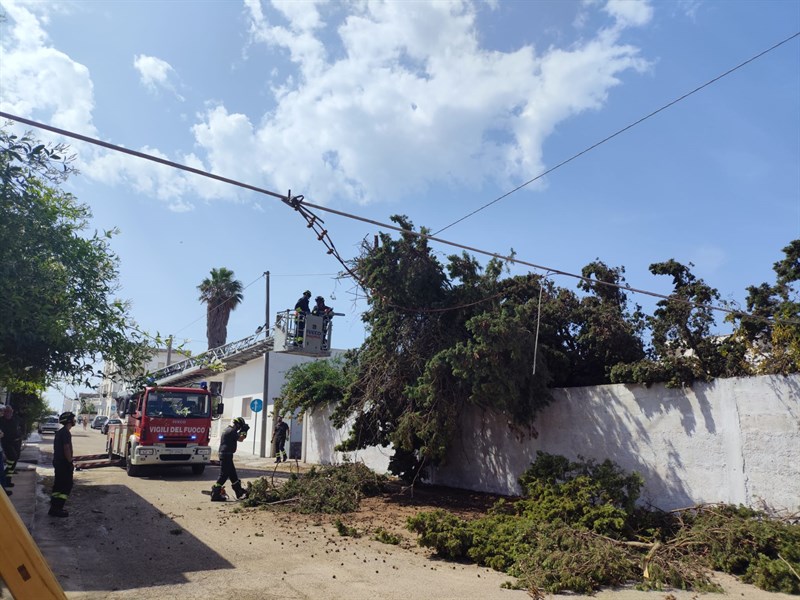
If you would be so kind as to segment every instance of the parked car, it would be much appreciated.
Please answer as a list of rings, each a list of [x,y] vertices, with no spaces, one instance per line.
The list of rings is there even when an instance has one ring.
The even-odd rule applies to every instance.
[[[58,416],[52,415],[44,418],[39,422],[38,427],[38,434],[49,433],[55,433],[60,427]]]
[[[123,422],[118,418],[112,417],[107,420],[101,427],[101,433],[107,434],[110,426],[115,425],[119,425]]]
[[[101,429],[102,427],[108,419],[108,417],[104,415],[98,415],[93,419],[91,426],[92,429]]]

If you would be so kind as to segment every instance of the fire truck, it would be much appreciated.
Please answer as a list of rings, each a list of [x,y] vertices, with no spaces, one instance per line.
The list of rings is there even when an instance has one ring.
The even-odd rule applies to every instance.
[[[215,395],[210,392],[204,382],[197,387],[149,386],[137,392],[125,395],[117,399],[118,411],[123,424],[110,426],[107,435],[107,449],[109,459],[123,462],[129,476],[140,476],[144,468],[150,466],[190,466],[194,474],[201,475],[211,459],[211,449],[209,442],[212,418],[222,414],[224,408],[221,403],[214,405]]]

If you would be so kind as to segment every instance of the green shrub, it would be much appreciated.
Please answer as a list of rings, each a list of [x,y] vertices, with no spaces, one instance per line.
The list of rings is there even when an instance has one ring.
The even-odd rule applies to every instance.
[[[420,536],[418,542],[421,546],[433,548],[439,556],[450,559],[459,560],[466,558],[467,554],[473,543],[472,533],[466,521],[443,510],[421,513],[408,519],[408,528]]]
[[[392,545],[399,545],[402,539],[398,536],[389,532],[383,528],[379,527],[375,531],[373,538],[375,540],[382,543]]]
[[[347,537],[352,537],[356,538],[361,537],[360,532],[354,527],[346,525],[341,519],[335,519],[335,526],[340,536]]]
[[[526,494],[520,499],[498,501],[483,518],[467,521],[441,510],[421,514],[409,519],[408,527],[419,535],[418,544],[434,549],[440,557],[457,560],[472,559],[475,563],[509,573],[535,598],[541,597],[542,590],[553,593],[569,590],[582,594],[602,587],[633,583],[644,589],[676,588],[703,591],[721,591],[709,577],[712,568],[732,574],[765,590],[800,594],[800,524],[785,523],[748,508],[723,505],[698,507],[669,513],[634,507],[642,482],[638,474],[625,474],[609,460],[599,464],[589,461],[573,462],[559,456],[539,453],[537,459],[519,480]]]

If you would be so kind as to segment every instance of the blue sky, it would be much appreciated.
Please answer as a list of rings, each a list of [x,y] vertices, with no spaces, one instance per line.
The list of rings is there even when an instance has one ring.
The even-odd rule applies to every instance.
[[[303,194],[308,202],[386,223],[393,213],[436,231],[799,31],[800,1],[641,1],[435,2],[53,2],[0,1],[0,110],[202,169],[280,193]],[[670,281],[650,275],[647,265],[670,258],[695,264],[694,273],[719,290],[725,300],[743,301],[747,285],[774,281],[772,267],[786,244],[800,236],[800,38],[794,39],[439,235],[445,239],[505,255],[513,249],[521,260],[575,273],[596,258],[625,269],[630,286],[668,294]],[[70,140],[81,172],[66,187],[93,210],[96,229],[121,229],[112,246],[121,259],[120,296],[132,301],[132,313],[143,329],[182,339],[193,353],[205,350],[205,310],[195,288],[214,266],[231,268],[246,287],[243,303],[230,317],[228,341],[244,338],[264,321],[264,271],[270,271],[271,312],[290,307],[306,287],[346,315],[335,322],[334,347],[354,347],[365,338],[354,283],[335,276],[341,269],[297,215],[278,200]],[[362,222],[320,213],[339,252],[348,259],[380,229]],[[652,311],[654,300],[636,295],[632,299]],[[575,289],[575,279],[555,277],[556,284]],[[457,249],[437,244],[443,258]],[[517,264],[512,275],[530,270]]]

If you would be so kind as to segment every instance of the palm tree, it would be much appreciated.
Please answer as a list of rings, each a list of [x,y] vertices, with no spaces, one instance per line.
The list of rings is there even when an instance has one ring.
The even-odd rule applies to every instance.
[[[200,292],[199,300],[207,305],[207,337],[209,350],[226,344],[227,336],[227,326],[230,314],[243,300],[242,289],[242,283],[234,279],[234,272],[226,268],[211,269],[210,278],[206,278],[198,287]]]

